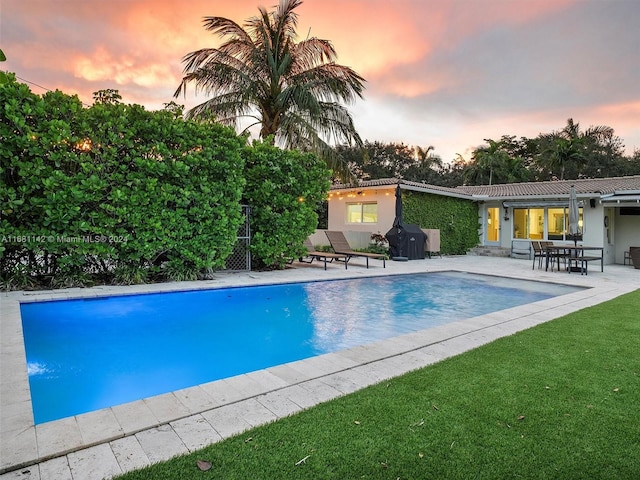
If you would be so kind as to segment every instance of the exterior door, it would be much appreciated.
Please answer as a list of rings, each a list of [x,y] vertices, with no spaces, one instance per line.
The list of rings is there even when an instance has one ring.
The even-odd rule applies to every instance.
[[[485,244],[490,245],[499,245],[500,239],[500,209],[497,207],[491,207],[486,209],[485,228]]]

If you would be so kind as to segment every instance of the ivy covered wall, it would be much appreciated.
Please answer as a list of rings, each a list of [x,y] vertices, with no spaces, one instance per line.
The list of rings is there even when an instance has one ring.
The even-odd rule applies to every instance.
[[[403,219],[405,223],[416,224],[423,228],[439,229],[441,238],[441,254],[464,254],[479,243],[478,230],[480,226],[478,222],[478,204],[467,200],[419,192],[405,191],[403,193]]]

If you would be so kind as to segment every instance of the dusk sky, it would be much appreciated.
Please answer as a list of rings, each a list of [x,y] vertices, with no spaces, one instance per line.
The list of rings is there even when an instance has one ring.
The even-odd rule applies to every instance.
[[[640,148],[640,0],[305,0],[299,10],[298,34],[331,40],[338,53],[338,63],[351,67],[367,80],[364,99],[349,107],[362,140],[402,143],[421,147],[434,146],[434,152],[447,163],[460,154],[468,161],[471,152],[488,138],[497,140],[503,135],[532,137],[564,128],[569,117],[585,129],[592,125],[609,125],[624,142],[627,155]],[[8,58],[0,68],[14,73],[38,95],[46,92],[42,87],[78,95],[83,102],[91,105],[93,92],[110,88],[119,90],[123,102],[140,104],[155,111],[170,101],[182,77],[181,57],[195,49],[217,46],[221,41],[202,27],[203,16],[224,16],[242,24],[247,18],[257,15],[259,4],[271,11],[278,0],[0,0],[0,47]],[[174,100],[188,108],[202,101],[190,87],[186,96]]]

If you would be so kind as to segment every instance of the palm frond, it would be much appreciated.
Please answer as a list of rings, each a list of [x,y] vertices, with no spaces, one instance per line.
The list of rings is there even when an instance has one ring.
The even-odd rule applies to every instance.
[[[275,13],[273,26],[275,31],[280,33],[281,38],[288,42],[296,38],[296,30],[298,22],[298,16],[294,10],[302,4],[302,0],[281,0]]]
[[[615,132],[613,128],[606,126],[590,126],[584,133],[584,137],[590,137],[598,139],[605,139],[609,138],[613,136]]]
[[[251,38],[243,28],[235,22],[229,19],[222,17],[212,17],[208,16],[203,18],[203,24],[205,29],[220,36],[221,38],[227,37],[236,38],[241,40],[250,42]]]
[[[286,148],[294,148],[303,151],[307,151],[315,153],[320,158],[326,162],[328,167],[333,171],[335,175],[345,181],[352,181],[354,177],[351,172],[347,161],[341,156],[337,150],[333,148],[317,134],[316,128],[304,117],[295,113],[287,116],[276,138],[276,142]]]
[[[314,94],[325,100],[330,100],[343,101],[350,104],[358,98],[362,98],[362,93],[364,89],[364,79],[350,68],[331,63],[329,64],[323,64],[294,76],[290,79],[292,84],[305,85]]]
[[[291,47],[292,55],[296,57],[296,65],[303,71],[314,67],[320,64],[325,63],[335,62],[337,58],[337,54],[331,42],[327,40],[324,40],[313,37],[297,43]]]

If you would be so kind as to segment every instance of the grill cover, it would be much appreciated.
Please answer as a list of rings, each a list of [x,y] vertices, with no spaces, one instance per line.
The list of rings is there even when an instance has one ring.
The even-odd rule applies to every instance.
[[[385,235],[389,243],[390,253],[391,258],[405,258],[411,260],[425,258],[425,245],[427,236],[417,225],[400,223],[399,225],[391,228]]]

